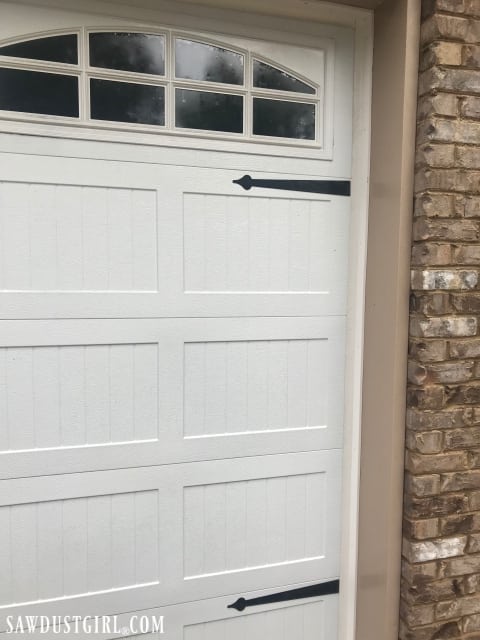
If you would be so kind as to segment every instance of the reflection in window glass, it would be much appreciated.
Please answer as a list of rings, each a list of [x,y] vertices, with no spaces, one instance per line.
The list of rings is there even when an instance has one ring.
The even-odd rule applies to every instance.
[[[313,140],[315,139],[315,105],[288,101],[253,98],[253,133],[257,135]]]
[[[89,37],[90,66],[96,67],[159,75],[165,75],[165,38],[161,35],[133,33],[104,32],[106,33],[92,33]]]
[[[315,94],[315,89],[302,81],[283,71],[260,61],[254,59],[253,64],[253,83],[255,87],[276,90],[298,92],[310,94]]]
[[[58,116],[79,117],[78,79],[72,76],[16,69],[0,68],[0,109],[21,112]]]
[[[244,57],[240,54],[218,47],[207,44],[181,39],[175,39],[175,74],[177,78],[242,85],[244,81]]]
[[[35,39],[8,45],[0,47],[0,55],[31,59],[36,60],[56,62],[74,64],[78,64],[77,37],[74,33],[67,35],[61,35]]]
[[[165,92],[164,87],[97,79],[90,79],[90,88],[91,116],[92,119],[156,125],[165,125]]]
[[[181,128],[197,129],[237,133],[243,133],[243,96],[198,91],[183,89],[176,89],[175,102],[175,126]]]

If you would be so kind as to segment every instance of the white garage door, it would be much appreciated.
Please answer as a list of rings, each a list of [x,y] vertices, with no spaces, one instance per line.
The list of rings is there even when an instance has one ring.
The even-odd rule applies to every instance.
[[[0,601],[3,631],[10,615],[99,615],[154,611],[164,613],[168,637],[188,640],[274,638],[331,640],[336,635],[338,595],[257,604],[240,612],[226,607],[240,597],[250,599],[340,578],[345,333],[350,197],[306,190],[313,179],[348,180],[350,173],[352,51],[350,31],[324,27],[317,38],[266,34],[264,39],[137,26],[125,21],[4,4],[0,58],[1,155],[0,212],[1,253],[0,402]],[[271,182],[245,191],[234,182],[246,174]]]

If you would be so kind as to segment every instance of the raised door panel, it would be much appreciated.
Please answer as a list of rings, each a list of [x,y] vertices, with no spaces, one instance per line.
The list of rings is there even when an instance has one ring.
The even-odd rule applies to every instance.
[[[3,321],[0,345],[0,450],[3,478],[215,459],[337,448],[342,446],[343,416],[343,364],[344,324],[342,318],[260,318],[252,319],[105,320]]]
[[[3,318],[108,317],[173,317],[346,315],[346,289],[348,258],[349,197],[255,189],[245,193],[231,181],[239,177],[238,172],[217,168],[204,169],[153,164],[27,156],[4,153],[5,167],[0,185],[0,242],[3,250],[0,265],[0,294]],[[18,175],[30,175],[30,182],[18,181]],[[265,172],[261,177],[279,177]]]
[[[35,292],[63,292],[158,291],[156,230],[157,220],[157,194],[155,190],[115,187],[104,187],[24,182],[1,182],[0,187],[0,221],[4,246],[0,284],[0,291]]]
[[[0,567],[3,578],[0,594],[2,611],[1,628],[5,629],[7,615],[80,615],[151,608],[251,591],[278,588],[287,584],[336,578],[339,572],[340,494],[341,452],[305,453],[205,462],[58,476],[40,476],[34,479],[5,480],[0,482]]]
[[[85,623],[86,634],[89,630],[94,630],[96,640],[118,640],[122,639],[149,640],[164,638],[171,640],[224,640],[228,638],[235,640],[258,640],[273,639],[288,640],[293,637],[299,640],[330,640],[337,635],[338,595],[311,598],[307,600],[265,604],[246,609],[240,613],[227,607],[232,601],[232,595],[219,597],[134,611],[105,618],[105,630],[100,623],[96,631],[94,620],[79,621],[80,634]],[[65,625],[57,625],[58,631],[42,632],[40,628],[30,634],[33,638],[45,638],[51,640],[73,633],[75,623],[71,621],[69,630]],[[255,598],[277,592],[277,588],[265,590],[244,592],[246,598]],[[304,583],[296,586],[308,586]],[[156,627],[159,631],[152,631]]]

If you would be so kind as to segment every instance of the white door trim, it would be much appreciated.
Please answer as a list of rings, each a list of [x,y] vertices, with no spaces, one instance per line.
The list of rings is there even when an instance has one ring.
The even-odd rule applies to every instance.
[[[350,262],[349,266],[346,359],[343,494],[342,526],[343,536],[341,548],[341,586],[339,608],[339,640],[355,640],[356,631],[357,556],[358,550],[360,466],[362,411],[363,364],[368,224],[371,122],[372,65],[373,61],[373,12],[354,12],[356,16],[355,27],[355,49],[353,127],[351,220],[350,235]]]

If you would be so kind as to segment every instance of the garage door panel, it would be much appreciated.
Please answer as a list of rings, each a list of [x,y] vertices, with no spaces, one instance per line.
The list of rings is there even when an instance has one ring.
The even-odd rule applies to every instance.
[[[0,436],[3,477],[162,464],[182,461],[221,458],[340,447],[342,440],[343,408],[342,401],[343,359],[338,355],[343,349],[344,324],[342,319],[256,319],[120,320],[3,322],[0,352]]]
[[[158,344],[125,344],[4,347],[0,349],[0,376],[4,380],[3,393],[0,393],[5,418],[2,422],[3,451],[72,447],[120,442],[134,442],[158,437]]]
[[[183,534],[177,541],[176,553],[172,553],[168,561],[172,563],[171,575],[182,575],[183,591],[189,600],[218,596],[226,592],[242,595],[243,591],[259,588],[267,581],[273,586],[284,584],[286,575],[295,582],[318,579],[330,579],[339,576],[340,515],[335,507],[340,501],[341,450],[333,450],[287,456],[266,456],[261,463],[255,458],[246,458],[233,461],[221,460],[212,465],[200,463],[186,466],[179,481],[181,494],[171,497]],[[174,558],[184,558],[181,566]]]
[[[193,486],[184,489],[184,548],[185,578],[189,579],[250,569],[269,565],[299,561],[308,558],[317,558],[323,555],[325,542],[322,522],[325,515],[313,506],[325,503],[325,478],[323,473],[302,474],[286,478],[280,477]],[[318,535],[312,538],[303,527],[304,522]]]
[[[157,273],[157,247],[156,238],[157,194],[155,190],[131,189],[107,186],[103,187],[14,182],[1,182],[0,187],[0,223],[4,237],[9,239],[5,246],[0,284],[1,290],[42,291],[154,291],[158,290]]]
[[[216,315],[314,315],[346,314],[346,279],[349,215],[350,203],[348,198],[308,193],[256,190],[243,192],[231,181],[239,177],[237,172],[220,169],[206,173],[182,167],[182,175],[172,176],[172,183],[160,196],[165,207],[159,219],[159,271],[170,273],[170,285],[165,292],[174,308],[188,309],[189,313],[207,315],[214,309]],[[261,174],[263,178],[278,177],[271,174]]]
[[[37,478],[34,484],[25,480],[1,481],[0,486],[0,517],[2,524],[2,602],[2,624],[6,615],[21,615],[25,612],[42,615],[65,614],[85,615],[90,612],[91,604],[108,607],[114,602],[125,608],[127,592],[142,607],[145,597],[160,580],[159,561],[160,514],[162,507],[158,482],[152,482],[153,476],[140,473],[130,475],[122,470],[113,476],[108,474],[98,475],[83,474],[60,477],[53,476]]]
[[[2,525],[2,615],[20,614],[27,606],[29,613],[82,615],[103,609],[112,613],[132,609],[184,602],[270,587],[280,587],[290,581],[298,582],[336,577],[338,573],[339,516],[331,516],[332,508],[339,500],[340,451],[216,461],[215,465],[204,462],[135,469],[38,477],[33,484],[29,479],[7,480],[0,482],[0,518]],[[235,507],[242,499],[245,506],[235,512]],[[312,528],[307,533],[301,522],[310,524]]]
[[[334,638],[336,628],[335,619],[337,604],[332,597],[310,602],[292,604],[278,608],[268,609],[263,608],[258,612],[243,613],[241,617],[227,617],[206,622],[198,622],[184,625],[182,639],[187,640],[205,640],[205,638],[223,640],[228,637],[234,640],[263,640],[267,638],[297,638],[301,640],[316,640],[320,637]]]
[[[190,294],[197,292],[262,293],[308,292],[326,295],[337,293],[345,270],[345,256],[339,249],[345,242],[348,222],[345,209],[326,199],[309,199],[199,193],[183,194],[184,238],[184,290]]]
[[[326,339],[278,340],[242,340],[186,343],[184,347],[184,434],[189,438],[261,431],[278,431],[292,429],[320,428],[327,423],[326,406],[327,371],[325,365],[331,358],[329,353],[330,347]]]
[[[134,610],[130,613],[119,614],[116,619],[116,629],[112,628],[115,622],[110,618],[110,630],[96,632],[95,637],[99,640],[118,640],[122,638],[132,638],[144,640],[164,638],[168,640],[202,640],[219,639],[246,640],[272,638],[299,638],[299,640],[316,640],[320,637],[335,638],[337,629],[338,596],[334,595],[312,598],[307,600],[265,604],[244,611],[240,614],[227,606],[232,603],[232,595],[216,598],[204,599],[199,602],[192,602],[141,610]],[[64,626],[60,626],[54,631],[40,633],[39,627],[31,636],[51,640],[63,635],[69,635]],[[140,624],[152,623],[152,618],[159,624],[162,615],[164,633],[140,633]],[[245,598],[257,598],[271,593],[276,590],[245,591]],[[131,636],[124,628],[139,632]],[[293,588],[307,586],[303,583],[290,586]],[[93,622],[86,621],[87,625],[93,626]]]
[[[126,494],[95,496],[22,504],[1,508],[10,514],[2,519],[11,536],[7,549],[11,564],[2,567],[2,579],[6,582],[3,606],[105,591],[158,581],[158,499],[155,490]],[[123,567],[124,573],[119,573],[117,567]]]
[[[259,318],[255,319],[215,319],[185,322],[183,330],[177,322],[177,344],[169,343],[170,352],[168,377],[169,391],[165,404],[171,403],[171,412],[181,411],[177,418],[182,430],[184,451],[197,448],[207,455],[207,451],[225,447],[224,452],[231,452],[230,445],[243,447],[256,438],[286,443],[288,439],[297,437],[315,448],[327,449],[340,446],[343,417],[342,402],[338,400],[342,392],[343,358],[336,355],[343,352],[344,318],[317,318],[287,319]]]
[[[256,191],[244,193],[232,182],[239,173],[221,168],[213,170],[92,160],[43,158],[3,153],[6,169],[0,188],[0,238],[5,249],[0,271],[3,318],[92,317],[153,317],[299,315],[345,314],[349,199],[318,194]],[[32,177],[30,183],[14,180],[19,171]],[[261,177],[278,177],[271,173]]]

